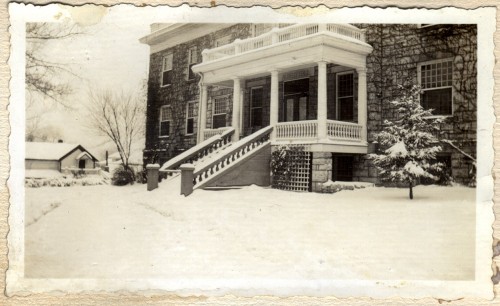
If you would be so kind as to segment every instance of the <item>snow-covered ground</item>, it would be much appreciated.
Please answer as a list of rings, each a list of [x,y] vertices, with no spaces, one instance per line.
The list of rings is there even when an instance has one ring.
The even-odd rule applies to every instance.
[[[196,190],[190,197],[179,196],[178,180],[161,183],[159,189],[147,193],[145,185],[119,187],[106,185],[59,188],[26,188],[25,276],[41,278],[229,278],[332,279],[391,279],[464,280],[474,278],[475,216],[475,188],[420,186],[414,189],[415,200],[408,200],[408,189],[374,187],[330,194],[296,193],[252,186],[243,188],[212,191]]]

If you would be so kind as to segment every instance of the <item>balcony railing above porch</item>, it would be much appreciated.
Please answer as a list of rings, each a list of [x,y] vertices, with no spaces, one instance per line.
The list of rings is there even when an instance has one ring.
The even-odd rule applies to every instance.
[[[276,129],[276,141],[291,141],[318,140],[318,120],[308,120],[306,121],[282,122],[277,124]],[[330,141],[337,141],[362,142],[362,130],[363,126],[355,123],[331,120],[327,120],[327,136]]]
[[[275,28],[269,32],[256,37],[242,40],[236,40],[230,44],[208,50],[204,50],[202,54],[204,63],[232,56],[286,42],[296,39],[316,34],[322,32],[326,32],[344,39],[365,43],[365,35],[364,31],[354,26],[347,24],[297,24],[280,29]]]

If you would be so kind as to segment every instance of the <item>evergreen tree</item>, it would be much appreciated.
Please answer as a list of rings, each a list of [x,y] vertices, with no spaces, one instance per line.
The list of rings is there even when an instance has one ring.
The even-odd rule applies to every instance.
[[[369,156],[379,170],[382,179],[386,181],[407,183],[409,187],[409,198],[413,199],[413,188],[418,178],[423,177],[435,180],[439,179],[434,174],[442,173],[444,165],[435,162],[436,154],[441,151],[441,147],[436,136],[439,132],[439,125],[443,122],[443,118],[439,117],[432,117],[432,110],[426,110],[419,104],[420,87],[414,85],[411,89],[402,91],[401,97],[391,103],[397,111],[397,119],[390,121],[385,119],[383,130],[375,136],[382,150],[380,154],[370,154]]]

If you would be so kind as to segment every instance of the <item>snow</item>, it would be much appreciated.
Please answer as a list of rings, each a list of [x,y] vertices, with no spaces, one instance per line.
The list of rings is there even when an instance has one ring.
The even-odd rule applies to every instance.
[[[399,157],[406,157],[408,154],[408,152],[405,146],[404,142],[400,141],[401,142],[398,142],[388,149],[386,151],[392,158]]]
[[[26,169],[25,172],[25,177],[28,178],[59,178],[64,177],[62,173],[56,170],[44,169]]]
[[[421,168],[423,167],[421,167],[413,161],[409,161],[405,164],[404,168],[407,172],[412,174],[418,177],[421,176],[426,176],[427,174],[428,173]]]
[[[328,180],[328,181],[322,184],[322,186],[326,187],[339,185],[342,186],[351,186],[355,188],[361,188],[372,187],[375,185],[372,183],[366,182],[346,181],[334,181]]]
[[[61,143],[36,142],[35,142],[26,142],[26,155],[25,159],[50,160],[58,160],[78,146],[77,144]]]
[[[179,179],[161,182],[158,189],[147,193],[145,185],[138,184],[122,187],[108,185],[59,188],[26,188],[25,276],[40,278],[131,278],[236,279],[245,278],[308,279],[410,279],[461,280],[474,279],[475,214],[475,189],[463,187],[418,186],[414,188],[415,200],[408,200],[408,189],[374,187],[328,194],[289,192],[253,186],[216,191],[197,190],[189,197],[179,196]]]

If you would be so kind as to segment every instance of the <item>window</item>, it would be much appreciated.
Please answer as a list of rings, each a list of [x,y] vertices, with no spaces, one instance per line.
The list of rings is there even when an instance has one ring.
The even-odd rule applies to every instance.
[[[191,80],[195,78],[195,75],[192,69],[193,66],[198,63],[197,51],[197,47],[195,46],[193,47],[191,47],[188,51],[188,72],[187,74],[188,80]]]
[[[253,36],[254,37],[260,36],[261,35],[265,33],[270,31],[275,25],[273,24],[254,24],[252,28]]]
[[[448,59],[446,60],[440,60],[424,63],[419,65],[420,83],[423,92],[421,99],[421,103],[424,109],[432,109],[434,115],[452,115],[452,85],[453,77],[452,60]]]
[[[186,135],[192,134],[194,133],[194,129],[195,109],[195,102],[188,102],[186,108]]]
[[[354,76],[352,72],[348,72],[346,73],[338,73],[336,82],[337,94],[337,119],[341,121],[354,121]]]
[[[257,126],[261,127],[262,125],[262,117],[263,95],[263,88],[261,87],[253,87],[255,88],[251,88],[251,93],[250,91],[251,97],[250,96],[251,108],[251,126],[253,127]]]
[[[171,84],[172,82],[172,74],[173,58],[173,54],[171,53],[163,57],[162,70],[162,75],[161,86],[166,86]]]
[[[215,45],[215,47],[220,47],[224,45],[229,44],[231,40],[231,35],[226,35],[216,40]]]
[[[168,137],[170,133],[170,129],[172,117],[171,108],[170,106],[162,106],[160,109],[160,125],[159,136],[162,137]]]
[[[227,126],[226,125],[226,114],[228,102],[229,99],[228,96],[221,96],[223,97],[218,97],[214,98],[213,108],[212,125],[214,129]]]

